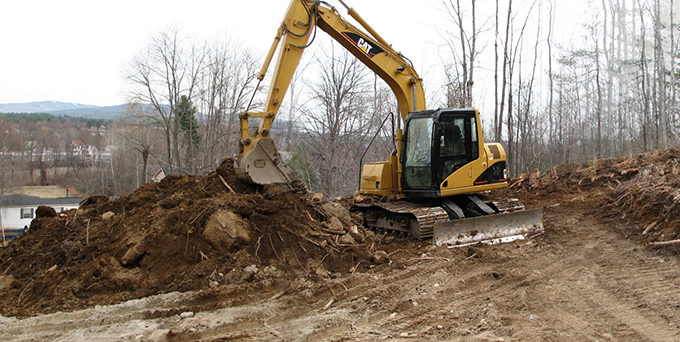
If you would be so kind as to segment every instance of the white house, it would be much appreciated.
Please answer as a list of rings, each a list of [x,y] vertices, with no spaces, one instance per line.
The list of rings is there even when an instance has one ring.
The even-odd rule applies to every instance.
[[[15,236],[17,232],[22,232],[26,227],[30,227],[31,222],[35,217],[35,212],[38,206],[44,205],[49,206],[55,209],[57,213],[67,210],[79,208],[79,205],[83,198],[76,197],[54,198],[43,198],[20,194],[3,195],[0,199],[0,221],[6,234]]]

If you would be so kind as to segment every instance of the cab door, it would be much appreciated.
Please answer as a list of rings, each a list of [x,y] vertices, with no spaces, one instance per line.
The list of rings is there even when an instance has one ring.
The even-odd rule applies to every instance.
[[[437,133],[435,140],[436,165],[435,180],[437,184],[441,184],[447,177],[456,172],[469,173],[466,168],[469,168],[469,164],[478,158],[478,147],[477,130],[475,116],[475,112],[470,110],[443,111],[439,116],[437,122]]]

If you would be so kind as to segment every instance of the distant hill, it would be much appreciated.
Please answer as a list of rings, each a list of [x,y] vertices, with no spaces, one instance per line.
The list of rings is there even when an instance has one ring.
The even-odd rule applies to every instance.
[[[43,101],[39,102],[21,103],[0,104],[0,112],[7,113],[13,112],[14,113],[34,113],[39,112],[44,113],[54,111],[78,109],[89,108],[97,108],[98,106],[73,103],[69,103],[54,101]]]
[[[114,119],[118,116],[120,116],[127,110],[127,105],[118,105],[114,106],[91,107],[87,108],[76,108],[72,109],[56,110],[47,111],[49,114],[66,116],[79,117],[94,119]]]
[[[97,119],[113,119],[117,116],[122,115],[126,108],[126,105],[108,106],[101,106],[87,105],[75,103],[69,103],[54,101],[41,101],[43,102],[20,103],[0,104],[0,113],[46,113],[56,115],[79,117]]]

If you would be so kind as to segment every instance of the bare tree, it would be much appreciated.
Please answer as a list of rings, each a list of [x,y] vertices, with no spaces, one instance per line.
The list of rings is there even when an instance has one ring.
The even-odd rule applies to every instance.
[[[325,58],[317,60],[321,66],[319,74],[319,82],[315,84],[312,89],[316,106],[306,114],[307,125],[308,129],[306,143],[308,159],[313,166],[314,174],[310,188],[331,196],[350,193],[357,183],[357,176],[352,165],[357,165],[360,156],[364,149],[366,137],[369,133],[374,113],[366,112],[370,105],[369,95],[370,91],[366,69],[359,61],[344,50],[339,54],[332,47]]]
[[[510,62],[510,36],[512,24],[512,0],[509,0],[508,4],[506,26],[503,53],[501,92],[499,97],[497,95],[496,107],[497,105],[496,115],[494,119],[494,136],[496,141],[502,141],[502,121],[505,104],[506,89],[510,81],[507,79],[508,73],[507,69]],[[498,104],[498,98],[500,98],[500,104]]]
[[[202,137],[200,150],[202,154],[201,159],[203,165],[210,165],[226,155],[232,155],[237,152],[238,144],[239,121],[238,116],[246,109],[247,103],[254,88],[257,73],[259,70],[260,62],[250,50],[226,38],[220,38],[210,43],[210,49],[205,62],[205,68],[202,73],[195,103],[198,109],[200,132]]]
[[[476,0],[470,0],[469,19],[470,21],[469,28],[464,14],[469,11],[461,5],[460,0],[448,0],[443,3],[448,12],[449,16],[454,23],[457,33],[448,32],[447,36],[448,44],[455,62],[451,64],[453,71],[447,71],[446,74],[448,80],[447,101],[451,106],[462,107],[472,107],[472,87],[474,83],[473,77],[476,58],[479,52],[477,50],[477,37],[479,33],[476,24]],[[459,51],[456,46],[460,47]]]
[[[179,27],[174,25],[152,36],[149,45],[129,62],[124,69],[125,77],[132,86],[129,93],[131,102],[150,103],[155,110],[154,114],[151,118],[156,119],[164,131],[166,143],[166,162],[171,166],[182,166],[182,161],[180,153],[180,123],[176,112],[182,95],[186,95],[191,100],[198,85],[199,79],[205,65],[206,46],[181,35]]]
[[[129,150],[136,151],[141,159],[141,169],[139,169],[139,163],[135,162],[136,175],[135,180],[136,188],[148,182],[149,170],[149,159],[152,155],[156,155],[155,150],[161,137],[156,125],[156,121],[151,119],[151,115],[143,112],[151,108],[140,104],[130,103],[128,106],[126,115],[119,120],[116,128],[112,130],[112,135],[116,135],[120,137],[119,141],[121,150]]]

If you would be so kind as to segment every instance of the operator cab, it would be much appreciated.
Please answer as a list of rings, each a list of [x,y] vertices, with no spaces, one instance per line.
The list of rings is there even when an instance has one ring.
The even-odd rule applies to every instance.
[[[472,109],[460,109],[444,108],[446,109],[428,110],[410,113],[405,120],[405,128],[402,158],[403,172],[403,189],[405,194],[410,197],[439,197],[441,188],[447,177],[464,166],[479,158],[479,145],[476,110]]]

